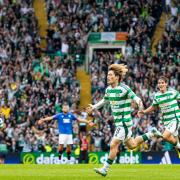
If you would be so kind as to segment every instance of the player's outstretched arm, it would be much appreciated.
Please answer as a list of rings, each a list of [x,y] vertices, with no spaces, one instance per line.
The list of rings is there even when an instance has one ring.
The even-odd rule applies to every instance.
[[[138,97],[136,97],[135,101],[138,106],[139,110],[143,110],[144,108],[144,106],[142,100]]]
[[[93,109],[93,105],[91,104],[90,104],[86,107],[86,111],[88,114],[92,114]]]
[[[105,104],[109,101],[105,100],[105,98],[103,98],[103,99],[99,101],[99,102],[94,105],[90,104],[87,106],[86,111],[88,114],[91,114],[94,109],[99,109]]]
[[[49,117],[43,118],[38,121],[38,124],[42,124],[43,122],[52,120],[53,118],[53,116],[51,116]]]
[[[91,121],[87,121],[89,120],[77,118],[78,122],[82,122],[87,124],[91,127],[95,125],[96,124]]]
[[[41,131],[35,128],[35,126],[32,126],[32,131],[36,134],[40,134],[44,131],[41,130]]]
[[[142,110],[138,111],[138,117],[140,118],[144,116],[146,114],[148,114],[157,109],[155,108],[157,107],[151,106],[150,107],[144,110]]]

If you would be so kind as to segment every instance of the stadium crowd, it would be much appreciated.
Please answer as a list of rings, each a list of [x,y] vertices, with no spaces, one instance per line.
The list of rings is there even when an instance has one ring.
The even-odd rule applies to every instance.
[[[1,111],[4,115],[5,121],[7,128],[0,132],[0,144],[6,143],[9,151],[45,151],[47,146],[55,150],[58,144],[56,125],[54,121],[48,124],[38,125],[36,120],[45,115],[52,115],[61,111],[61,104],[66,101],[71,105],[72,112],[76,112],[77,107],[80,99],[79,95],[80,87],[75,75],[77,63],[74,55],[81,54],[85,54],[85,49],[88,36],[90,32],[117,31],[124,31],[129,33],[129,40],[127,41],[126,54],[124,57],[120,50],[116,51],[95,51],[93,55],[93,60],[90,65],[92,80],[92,89],[93,103],[97,102],[103,95],[106,84],[105,78],[107,71],[107,66],[112,63],[124,63],[128,62],[129,72],[126,81],[143,100],[146,107],[151,103],[153,93],[156,88],[156,79],[160,71],[170,77],[170,85],[180,90],[178,83],[180,79],[178,66],[180,54],[178,54],[179,49],[179,36],[176,31],[179,21],[179,16],[173,16],[169,18],[163,40],[157,45],[157,54],[152,56],[150,52],[151,40],[154,30],[162,11],[161,0],[148,1],[146,0],[117,0],[105,0],[100,3],[93,1],[87,1],[73,0],[63,4],[61,0],[46,0],[48,21],[49,25],[47,32],[47,47],[45,51],[48,55],[42,56],[40,45],[40,38],[38,34],[38,25],[32,4],[34,0],[19,0],[15,1],[5,0],[1,0],[0,3],[0,75],[0,101]],[[108,106],[95,113],[95,119],[100,125],[91,132],[91,144],[97,151],[104,150],[108,150],[110,141],[114,128],[113,120]],[[145,131],[147,131],[154,125],[161,127],[158,121],[157,113],[150,116],[143,120],[137,119],[135,110],[134,115],[134,134],[141,134]],[[148,147],[146,143],[140,150],[162,150],[165,146],[155,138]],[[74,140],[76,146],[79,142],[78,131],[78,126],[74,125],[75,136]]]
[[[45,115],[52,115],[61,111],[61,104],[66,101],[75,109],[79,102],[79,83],[76,79],[75,75],[76,69],[76,65],[71,56],[66,55],[62,57],[56,56],[52,58],[48,56],[41,56],[40,43],[40,38],[38,34],[38,26],[32,5],[33,1],[27,0],[20,0],[16,1],[1,1],[0,8],[0,14],[1,18],[0,25],[0,87],[0,103],[2,115],[8,128],[0,132],[0,144],[7,144],[7,149],[10,151],[29,151],[41,149],[46,144],[52,145],[57,144],[57,133],[54,128],[46,127],[38,127],[36,124],[36,120]],[[52,126],[55,124],[52,121]]]
[[[83,1],[77,0],[67,1],[67,3],[62,3],[58,0],[50,1],[52,0],[46,0],[47,4],[48,18],[49,23],[48,36],[48,51],[52,49],[54,52],[59,51],[62,53],[77,54],[81,54],[85,53],[85,48],[86,42],[89,32],[129,32],[131,37],[130,42],[129,42],[133,49],[133,53],[137,49],[150,48],[150,39],[154,30],[155,26],[159,19],[160,15],[162,11],[162,7],[161,0],[150,1],[144,0],[140,1],[136,0],[126,0],[128,1],[121,0],[119,1],[115,0],[111,0],[103,1],[99,3],[95,1]]]

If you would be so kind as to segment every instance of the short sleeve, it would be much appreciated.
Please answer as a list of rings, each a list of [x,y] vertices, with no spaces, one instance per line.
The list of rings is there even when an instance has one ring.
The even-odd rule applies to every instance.
[[[129,98],[135,101],[140,98],[138,98],[138,97],[132,90],[129,86],[125,85],[124,87],[127,91],[127,94],[128,98]]]
[[[180,94],[177,90],[175,94],[175,99],[178,100],[180,100]]]
[[[108,95],[107,90],[106,88],[105,94],[103,98],[105,99],[103,100],[108,100]]]
[[[57,120],[59,118],[60,114],[55,114],[57,115],[52,116],[54,120]]]
[[[75,121],[76,119],[77,121],[77,117],[73,114],[71,114],[71,120]]]
[[[156,98],[154,98],[152,104],[153,107],[157,107],[158,105]]]

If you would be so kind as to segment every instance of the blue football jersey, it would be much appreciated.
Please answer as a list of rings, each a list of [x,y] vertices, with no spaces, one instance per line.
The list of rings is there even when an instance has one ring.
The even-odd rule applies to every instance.
[[[60,113],[58,114],[53,116],[53,120],[54,119],[58,121],[58,125],[59,133],[62,134],[72,134],[73,132],[73,127],[72,125],[73,121],[77,120],[77,118],[71,113],[63,114],[65,113]]]

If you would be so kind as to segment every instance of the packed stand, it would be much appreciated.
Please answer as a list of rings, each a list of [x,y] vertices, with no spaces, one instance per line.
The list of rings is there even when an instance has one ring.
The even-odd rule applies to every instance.
[[[61,106],[62,102],[68,102],[72,107],[72,109],[76,109],[79,102],[79,93],[80,87],[75,75],[76,71],[76,66],[72,57],[67,55],[62,57],[57,56],[53,57],[45,56],[41,57],[40,40],[38,33],[38,26],[33,7],[32,6],[33,0],[27,0],[9,1],[5,0],[0,2],[0,66],[0,104],[1,118],[5,119],[6,128],[0,131],[0,150],[6,143],[8,151],[41,151],[50,146],[53,150],[57,144],[58,140],[55,121],[51,121],[50,125],[45,124],[40,126],[37,125],[37,120],[44,116],[52,115],[61,111]]]
[[[71,54],[85,54],[87,39],[89,32],[129,32],[130,36],[130,44],[133,49],[133,53],[137,48],[141,51],[145,48],[150,48],[150,39],[153,33],[155,26],[159,19],[162,9],[160,0],[150,1],[144,0],[140,1],[136,0],[126,0],[128,1],[120,0],[112,0],[102,1],[102,4],[95,1],[79,1],[81,0],[63,1],[67,3],[62,3],[58,0],[46,0],[47,4],[48,19],[49,23],[47,42],[48,40],[48,46],[47,51],[52,53]]]

